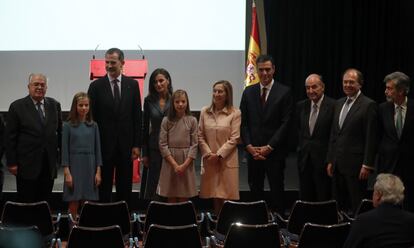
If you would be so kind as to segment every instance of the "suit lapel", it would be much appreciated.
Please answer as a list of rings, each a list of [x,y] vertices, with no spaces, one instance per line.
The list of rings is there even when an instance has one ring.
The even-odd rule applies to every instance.
[[[306,133],[309,137],[310,136],[309,121],[310,115],[311,101],[309,100],[307,100],[304,105],[304,107],[303,114],[304,112],[303,118],[303,122],[302,126],[305,127]]]
[[[320,123],[323,117],[327,115],[325,114],[327,110],[326,102],[325,98],[324,98],[321,103],[319,108],[319,112],[317,117],[313,132],[314,135],[316,131],[320,125]],[[310,111],[310,106],[309,109],[308,111]]]
[[[390,130],[392,130],[392,134],[395,139],[398,140],[398,135],[396,129],[394,118],[395,111],[394,104],[391,102],[389,102],[385,110],[386,111],[385,116],[386,120],[384,122],[390,125]]]
[[[42,129],[42,123],[40,119],[40,117],[35,105],[34,105],[33,101],[30,96],[27,96],[26,99],[25,103],[26,107],[29,112],[29,116],[33,119],[33,122],[37,123],[40,129]]]
[[[411,99],[407,99],[407,108],[404,123],[402,132],[401,137],[404,137],[404,133],[408,131],[407,130],[411,116],[413,116],[414,114],[414,103]]]
[[[361,102],[364,96],[361,92],[360,94],[355,101],[349,110],[347,115],[346,116],[342,126],[342,129],[346,126],[350,119],[352,119],[352,115],[357,112],[361,105]]]
[[[130,90],[130,86],[127,81],[125,77],[122,74],[121,87],[121,96],[120,109],[123,109],[124,106],[127,98],[127,94]]]
[[[103,82],[103,91],[105,92],[103,92],[106,97],[104,98],[109,99],[110,99],[111,103],[112,103],[111,106],[114,106],[114,99],[113,95],[112,90],[108,76],[106,75]]]
[[[253,99],[254,103],[258,106],[255,109],[261,110],[259,112],[262,117],[263,117],[264,109],[263,105],[262,107],[260,96],[261,98],[261,91],[260,82],[250,87],[254,87],[252,89]]]

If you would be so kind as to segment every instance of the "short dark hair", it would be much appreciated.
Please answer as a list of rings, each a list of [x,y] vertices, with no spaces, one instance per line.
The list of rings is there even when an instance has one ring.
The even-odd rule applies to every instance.
[[[393,81],[397,90],[404,90],[405,95],[408,95],[410,87],[410,78],[405,74],[401,72],[397,71],[396,71],[385,76],[384,81],[386,83],[389,81]]]
[[[362,86],[364,82],[364,78],[362,72],[357,69],[353,68],[349,68],[345,70],[342,76],[343,76],[347,73],[351,71],[354,71],[357,75],[357,79],[359,84]]]
[[[159,98],[158,92],[157,92],[155,88],[156,78],[159,74],[161,74],[169,81],[168,90],[168,94],[169,96],[172,95],[173,90],[172,85],[172,81],[171,77],[169,73],[166,69],[162,68],[156,68],[152,73],[149,80],[148,89],[148,96],[150,96],[152,98]]]
[[[114,53],[118,54],[118,57],[120,61],[124,61],[124,57],[125,59],[123,51],[118,48],[111,48],[107,50],[105,54],[105,55],[114,54]]]
[[[273,60],[272,56],[264,54],[260,55],[259,55],[256,60],[256,64],[261,63],[263,63],[269,61],[273,64],[271,65],[274,65],[274,58]]]

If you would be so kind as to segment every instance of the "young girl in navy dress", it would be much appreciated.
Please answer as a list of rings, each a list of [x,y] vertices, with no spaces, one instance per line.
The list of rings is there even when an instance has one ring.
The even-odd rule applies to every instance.
[[[102,163],[99,130],[97,125],[92,118],[90,108],[90,101],[88,95],[81,91],[74,96],[67,122],[63,123],[62,148],[62,165],[64,168],[64,179],[63,200],[68,201],[69,211],[72,215],[75,220],[81,203],[86,200],[99,200],[98,187],[101,182],[101,167]]]
[[[161,125],[159,145],[161,154],[163,158],[157,192],[160,196],[167,197],[169,202],[180,202],[185,201],[189,198],[197,195],[194,164],[193,162],[197,155],[198,144],[197,131],[197,121],[195,117],[191,116],[187,93],[183,90],[176,90],[172,96],[168,116],[163,118]]]

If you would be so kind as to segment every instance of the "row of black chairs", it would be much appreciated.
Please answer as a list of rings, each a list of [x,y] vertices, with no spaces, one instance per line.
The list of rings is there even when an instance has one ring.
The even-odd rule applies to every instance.
[[[125,246],[138,247],[140,239],[145,247],[174,247],[173,243],[181,247],[199,247],[203,246],[224,247],[250,247],[252,243],[264,243],[258,247],[268,247],[264,244],[276,243],[283,246],[314,247],[318,241],[318,247],[329,247],[324,244],[336,247],[345,240],[352,218],[341,214],[337,209],[336,201],[318,202],[307,202],[297,201],[293,207],[288,219],[283,219],[276,213],[271,213],[264,201],[252,202],[251,203],[226,201],[218,216],[208,213],[205,219],[203,213],[197,215],[193,204],[189,202],[175,204],[158,202],[151,202],[148,207],[146,213],[130,215],[127,204],[123,202],[111,203],[101,203],[85,202],[78,219],[72,219],[73,228],[69,236],[68,247],[84,247],[88,243],[104,242],[104,247],[120,247],[121,242]],[[34,203],[22,203],[6,202],[1,219],[2,225],[11,226],[36,226],[44,239],[44,243],[51,247],[60,240],[57,238],[59,215],[54,221],[51,216],[50,209],[46,202]],[[372,209],[372,202],[364,201],[360,211],[366,211],[369,203]],[[121,240],[118,245],[107,246],[111,240]],[[196,243],[188,244],[192,240]]]

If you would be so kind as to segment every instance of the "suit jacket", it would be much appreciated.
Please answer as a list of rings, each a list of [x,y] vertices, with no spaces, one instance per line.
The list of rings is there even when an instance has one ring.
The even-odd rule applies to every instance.
[[[262,146],[269,145],[274,149],[270,155],[280,159],[284,159],[288,152],[288,143],[287,139],[290,125],[293,108],[293,100],[290,89],[278,82],[274,81],[273,85],[270,91],[265,105],[262,108],[260,97],[260,83],[248,87],[244,90],[241,101],[240,108],[242,114],[241,135],[244,145]]]
[[[170,102],[171,101],[167,100],[163,109],[160,108],[158,100],[151,97],[147,96],[144,101],[144,107],[143,130],[143,143],[142,156],[149,156],[149,149],[159,150],[159,138],[160,128],[162,120],[167,114],[168,110],[170,106]]]
[[[390,102],[382,103],[379,107],[380,141],[377,164],[378,173],[391,173],[396,174],[404,178],[414,179],[414,169],[412,165],[414,158],[413,148],[414,146],[414,100],[408,98],[407,105],[407,109],[401,139],[398,138],[394,120],[394,116],[395,112],[394,103]]]
[[[394,248],[412,247],[414,244],[414,214],[403,210],[399,207],[389,203],[382,203],[381,205],[374,209],[365,213],[360,214],[353,223],[349,234],[344,246],[344,248],[360,248],[364,247],[375,248]]]
[[[346,100],[346,97],[339,99],[336,103],[331,131],[330,143],[327,160],[329,163],[333,163],[335,171],[337,169],[342,173],[349,175],[358,175],[362,165],[363,164],[374,167],[374,163],[377,144],[377,104],[372,100],[361,93],[355,101],[349,111],[344,121],[341,129],[339,126],[339,118],[341,110]]]
[[[8,165],[18,165],[18,174],[21,178],[31,180],[37,178],[41,172],[43,161],[42,153],[46,150],[49,163],[51,177],[56,178],[56,167],[59,150],[61,143],[61,136],[62,124],[60,103],[53,98],[45,97],[44,101],[45,117],[45,124],[42,124],[37,110],[30,96],[14,101],[10,106],[7,116],[6,127],[6,156]]]
[[[298,163],[299,169],[303,171],[307,163],[308,159],[316,166],[319,168],[326,168],[326,158],[329,144],[329,140],[335,105],[335,100],[325,95],[320,106],[319,111],[312,135],[310,134],[309,127],[309,119],[311,111],[311,100],[306,99],[297,103],[296,110],[295,124],[298,128]]]
[[[115,148],[119,148],[123,156],[130,156],[132,147],[141,147],[141,118],[142,114],[140,97],[140,93],[137,81],[122,75],[121,84],[121,99],[118,110],[115,108],[113,95],[108,77],[108,75],[91,83],[88,90],[88,94],[90,98],[93,116],[99,127],[101,139],[101,148],[104,161],[112,157]]]

